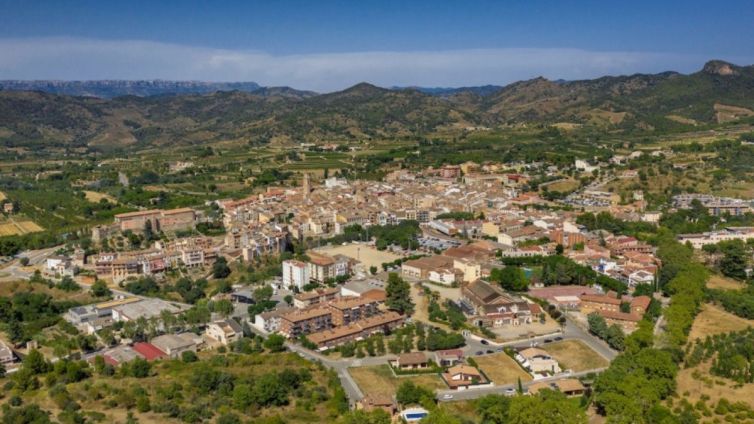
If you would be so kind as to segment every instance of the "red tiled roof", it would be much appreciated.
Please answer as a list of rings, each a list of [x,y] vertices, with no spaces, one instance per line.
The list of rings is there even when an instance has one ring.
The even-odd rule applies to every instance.
[[[168,355],[150,343],[139,342],[134,344],[133,349],[135,351],[144,357],[147,361],[151,361],[168,357]]]

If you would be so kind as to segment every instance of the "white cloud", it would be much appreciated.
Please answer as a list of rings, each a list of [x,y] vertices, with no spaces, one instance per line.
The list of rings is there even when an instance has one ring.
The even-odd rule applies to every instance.
[[[604,52],[558,48],[520,48],[398,52],[382,51],[344,53],[319,53],[275,56],[263,52],[215,49],[137,40],[106,40],[70,38],[0,39],[0,79],[51,79],[74,80],[97,79],[153,79],[227,81],[254,81],[264,85],[288,85],[296,88],[329,91],[341,89],[365,80],[380,86],[461,86],[491,84],[504,84],[541,75],[551,79],[580,79],[608,75],[675,70],[684,72],[697,70],[709,58],[692,55],[616,51]]]

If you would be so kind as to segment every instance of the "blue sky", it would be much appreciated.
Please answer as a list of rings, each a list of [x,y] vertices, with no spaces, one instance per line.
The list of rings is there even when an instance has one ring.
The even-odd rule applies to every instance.
[[[225,2],[195,1],[0,1],[0,78],[5,79],[152,79],[251,80],[267,85],[286,85],[328,92],[363,80],[382,85],[451,86],[506,83],[542,75],[549,78],[589,78],[607,74],[676,70],[691,73],[712,57],[747,64],[754,63],[754,2],[741,0],[713,1],[440,1],[229,1]]]

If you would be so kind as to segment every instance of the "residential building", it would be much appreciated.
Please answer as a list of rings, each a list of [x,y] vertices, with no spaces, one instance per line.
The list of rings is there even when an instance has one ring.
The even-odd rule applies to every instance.
[[[453,366],[459,364],[463,362],[464,356],[463,350],[459,349],[451,349],[447,350],[443,350],[435,351],[434,354],[435,361],[439,366],[444,367],[448,367]]]
[[[308,285],[311,279],[309,266],[303,262],[295,260],[287,260],[282,262],[283,272],[283,286],[289,289],[296,288],[299,290],[303,290],[304,286]]]
[[[429,361],[425,353],[421,352],[410,352],[400,354],[396,360],[392,363],[395,368],[403,371],[410,370],[421,370],[429,368]]]
[[[337,346],[341,344],[365,338],[373,334],[382,333],[387,333],[403,324],[404,317],[396,312],[392,311],[371,316],[348,325],[327,329],[312,333],[307,336],[308,340],[323,349]]]
[[[459,364],[451,367],[444,373],[442,373],[442,377],[450,389],[458,390],[467,389],[471,386],[489,383],[484,376],[479,370],[469,365]]]
[[[293,305],[297,308],[301,309],[320,304],[325,304],[341,297],[341,289],[337,287],[321,288],[306,292],[300,293],[294,296]]]
[[[279,332],[290,338],[297,338],[298,336],[328,329],[332,327],[332,313],[327,307],[315,306],[300,310],[294,310],[280,316],[280,325]]]
[[[518,361],[526,368],[530,369],[532,372],[539,373],[545,372],[555,374],[560,373],[561,371],[559,364],[549,353],[542,349],[532,347],[521,350],[516,354],[524,360]]]
[[[210,323],[207,327],[206,332],[207,336],[219,342],[225,346],[235,342],[243,337],[243,329],[234,319],[227,319],[225,320],[217,321]]]

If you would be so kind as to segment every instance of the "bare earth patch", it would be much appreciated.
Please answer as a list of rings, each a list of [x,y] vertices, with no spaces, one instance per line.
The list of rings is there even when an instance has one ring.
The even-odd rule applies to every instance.
[[[491,381],[498,385],[503,385],[516,384],[519,378],[523,382],[532,380],[532,377],[513,359],[504,353],[497,353],[499,354],[487,355],[474,358],[479,367],[487,376]]]
[[[328,255],[340,254],[359,261],[367,268],[374,266],[381,270],[382,263],[393,262],[401,257],[397,255],[386,251],[381,251],[371,246],[360,244],[352,243],[350,244],[319,248],[315,250]]]
[[[405,381],[411,381],[416,384],[432,390],[441,389],[445,389],[446,386],[439,376],[435,374],[430,374],[406,377],[395,377],[390,369],[388,365],[351,368],[348,371],[365,396],[370,395],[380,395],[393,396],[401,383]]]
[[[565,340],[543,346],[543,348],[555,358],[561,365],[565,369],[569,369],[575,372],[579,372],[606,367],[609,365],[609,361],[582,342],[578,340]]]

